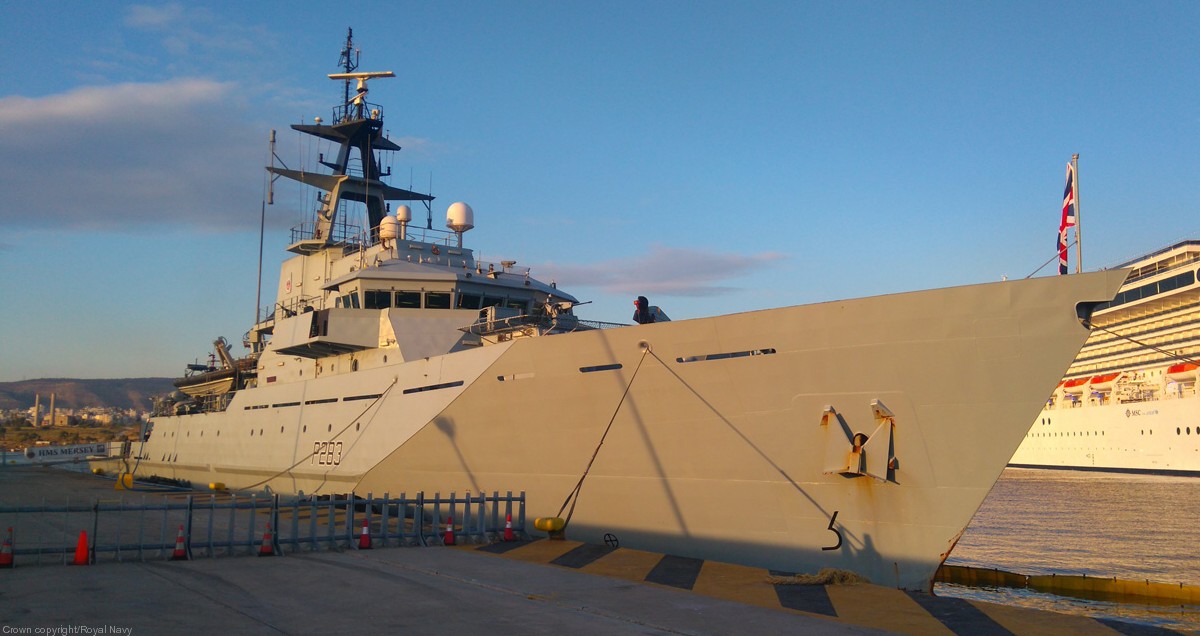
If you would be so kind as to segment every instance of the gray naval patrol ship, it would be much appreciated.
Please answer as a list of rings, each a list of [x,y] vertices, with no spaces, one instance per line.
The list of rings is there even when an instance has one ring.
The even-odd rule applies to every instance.
[[[367,100],[367,83],[393,74],[345,72],[329,76],[359,86],[328,122],[291,127],[339,146],[323,175],[271,166],[269,171],[316,189],[321,206],[313,221],[293,230],[273,310],[247,332],[248,355],[235,360],[220,341],[221,362],[179,380],[186,397],[152,419],[127,463],[136,474],[309,496],[348,493],[525,490],[530,515],[555,517],[572,497],[569,538],[598,543],[607,532],[619,537],[622,546],[797,572],[831,567],[854,571],[881,585],[925,591],[1090,332],[1081,324],[1094,304],[1112,299],[1127,274],[1124,270],[956,287],[676,321],[659,320],[643,302],[634,325],[593,324],[576,316],[577,298],[508,261],[484,263],[461,243],[475,216],[463,202],[448,206],[446,233],[411,228],[408,201],[430,209],[434,197],[386,185],[377,154],[401,149],[382,134],[384,111]],[[350,207],[364,212],[369,226],[360,232],[345,220]]]

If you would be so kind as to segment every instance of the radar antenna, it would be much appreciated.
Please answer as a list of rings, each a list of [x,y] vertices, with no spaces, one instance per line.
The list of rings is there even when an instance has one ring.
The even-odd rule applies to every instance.
[[[339,63],[342,67],[345,74],[349,74],[354,72],[358,68],[360,51],[353,48],[352,39],[352,28],[348,26],[348,31],[347,38],[344,49],[341,51]],[[344,91],[343,104],[348,104],[350,101],[350,80],[348,77],[344,83]]]

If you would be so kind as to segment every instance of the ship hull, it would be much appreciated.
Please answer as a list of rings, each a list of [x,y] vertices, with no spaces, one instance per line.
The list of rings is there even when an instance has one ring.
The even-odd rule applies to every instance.
[[[138,454],[137,473],[285,492],[332,493],[525,491],[531,516],[570,516],[569,537],[597,543],[610,533],[624,546],[794,571],[839,567],[857,572],[880,584],[924,590],[1027,432],[1030,422],[1088,335],[1076,316],[1076,302],[1111,299],[1125,276],[1123,271],[980,285],[527,339],[379,368],[239,391],[225,412],[161,418]],[[852,441],[857,432],[870,441],[856,453]],[[562,507],[587,471],[573,506]]]
[[[1145,402],[1115,403],[1043,410],[1011,461],[1011,465],[1019,467],[1065,469],[1200,476],[1200,396],[1193,394],[1183,397]]]

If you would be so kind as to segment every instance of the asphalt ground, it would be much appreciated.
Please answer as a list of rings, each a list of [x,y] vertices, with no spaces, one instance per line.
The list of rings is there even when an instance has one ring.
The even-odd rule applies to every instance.
[[[832,634],[1096,634],[1138,636],[1176,633],[1158,628],[909,592],[873,585],[772,585],[769,573],[762,569],[627,549],[545,540],[479,545],[302,551],[274,557],[228,556],[181,561],[154,556],[76,566],[62,564],[71,558],[19,556],[13,569],[0,569],[0,632],[36,634],[190,634],[427,633],[450,634]],[[0,505],[58,505],[118,497],[140,497],[145,493],[114,493],[114,482],[52,469],[0,469]],[[59,529],[38,530],[57,537]]]

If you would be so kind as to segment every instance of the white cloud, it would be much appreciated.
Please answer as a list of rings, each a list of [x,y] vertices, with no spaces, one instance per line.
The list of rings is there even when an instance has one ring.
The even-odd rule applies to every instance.
[[[10,227],[131,229],[164,224],[182,224],[218,230],[252,227],[262,181],[256,176],[265,155],[265,131],[253,131],[245,123],[231,84],[198,79],[182,79],[153,84],[125,84],[83,88],[41,98],[9,97],[0,100],[0,190],[6,194],[0,205],[0,221]]]
[[[178,24],[184,16],[183,6],[177,3],[170,3],[163,5],[156,6],[144,5],[131,5],[126,14],[125,23],[131,27],[154,30],[163,30]]]
[[[596,287],[606,292],[629,295],[642,294],[694,297],[714,296],[738,291],[740,288],[719,283],[738,278],[787,257],[775,252],[747,255],[653,245],[648,254],[626,259],[613,259],[591,264],[577,265],[562,265],[548,263],[535,266],[541,279],[559,281],[565,287]]]

